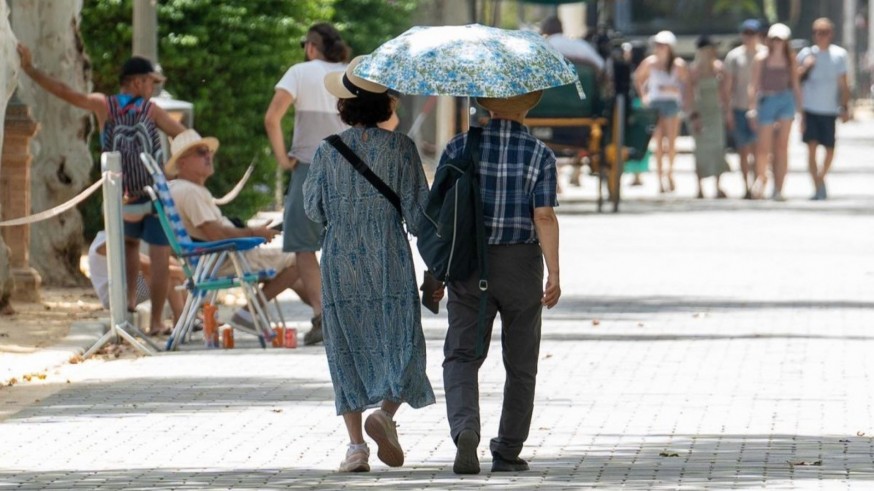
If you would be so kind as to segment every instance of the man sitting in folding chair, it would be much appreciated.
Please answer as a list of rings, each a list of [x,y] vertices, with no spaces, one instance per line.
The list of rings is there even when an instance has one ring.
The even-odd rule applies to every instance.
[[[238,228],[219,210],[210,191],[205,186],[206,180],[214,173],[213,156],[219,145],[219,141],[213,137],[202,138],[194,129],[188,129],[178,135],[171,143],[171,156],[165,167],[166,175],[177,177],[169,182],[169,190],[187,232],[193,239],[203,241],[216,241],[244,237],[262,237],[269,242],[278,234],[276,230],[261,226]],[[310,303],[299,277],[294,255],[275,249],[261,247],[244,252],[246,260],[254,270],[274,269],[277,273],[273,278],[264,282],[262,292],[268,302],[288,288],[292,288],[306,304]],[[241,308],[231,317],[230,323],[250,329],[255,329],[255,322],[247,308]],[[219,270],[218,274],[233,274],[232,261],[226,261]]]

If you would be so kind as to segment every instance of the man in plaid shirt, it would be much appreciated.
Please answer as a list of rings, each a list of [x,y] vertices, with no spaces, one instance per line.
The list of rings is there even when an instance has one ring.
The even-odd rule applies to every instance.
[[[556,163],[554,154],[545,144],[531,135],[522,123],[527,112],[540,101],[541,91],[505,99],[479,98],[478,102],[491,112],[491,121],[483,128],[478,167],[488,248],[489,281],[485,349],[480,357],[475,352],[480,295],[478,273],[466,280],[449,282],[448,318],[449,324],[444,347],[444,384],[451,435],[458,448],[453,469],[456,474],[476,474],[481,472],[476,450],[480,440],[478,372],[487,355],[493,322],[497,314],[501,315],[504,364],[507,372],[501,419],[497,437],[491,439],[492,472],[515,472],[528,470],[528,464],[518,456],[528,436],[532,416],[540,338],[542,307],[553,308],[560,298],[558,247],[559,232],[554,207],[558,205],[556,195]],[[462,133],[449,142],[441,158],[440,165],[461,156],[468,135]],[[547,267],[546,287],[543,282],[543,260]]]

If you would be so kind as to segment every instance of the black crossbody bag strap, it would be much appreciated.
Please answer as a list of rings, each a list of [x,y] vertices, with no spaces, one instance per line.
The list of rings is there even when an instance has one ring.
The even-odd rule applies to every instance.
[[[332,135],[326,138],[326,141],[337,149],[353,167],[353,168],[367,179],[396,209],[399,214],[403,217],[400,198],[389,186],[376,175],[360,157],[346,145],[338,135]]]

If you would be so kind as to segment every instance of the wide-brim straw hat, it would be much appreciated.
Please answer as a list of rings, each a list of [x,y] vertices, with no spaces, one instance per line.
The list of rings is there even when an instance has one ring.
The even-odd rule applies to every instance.
[[[540,101],[543,94],[542,90],[536,91],[508,98],[496,98],[478,97],[476,102],[491,112],[507,114],[520,114],[528,111],[537,105]]]
[[[175,176],[178,172],[176,164],[179,156],[183,155],[187,150],[194,146],[205,145],[214,153],[219,147],[219,140],[213,137],[202,137],[195,129],[186,129],[173,138],[170,146],[171,156],[165,166],[165,175]]]
[[[373,82],[369,81],[357,76],[353,72],[354,69],[365,56],[358,56],[350,62],[345,71],[332,72],[326,75],[324,79],[324,84],[329,93],[340,99],[349,99],[364,96],[382,94],[389,90],[386,86]]]

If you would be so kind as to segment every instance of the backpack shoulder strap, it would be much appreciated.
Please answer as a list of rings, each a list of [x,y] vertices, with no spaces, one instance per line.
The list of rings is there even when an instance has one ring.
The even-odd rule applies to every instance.
[[[475,350],[476,356],[480,356],[484,353],[485,325],[488,295],[488,284],[487,239],[485,233],[485,229],[482,200],[477,169],[480,158],[480,147],[482,128],[478,127],[470,127],[464,150],[464,158],[470,163],[473,177],[473,203],[475,218],[475,237],[477,249],[477,257],[479,273],[479,280],[478,285],[480,292],[480,300],[478,312],[476,341]]]
[[[332,135],[326,138],[326,141],[339,151],[343,156],[353,167],[358,172],[366,178],[395,208],[402,218],[401,201],[398,195],[368,167],[366,163],[346,145],[338,135]]]

